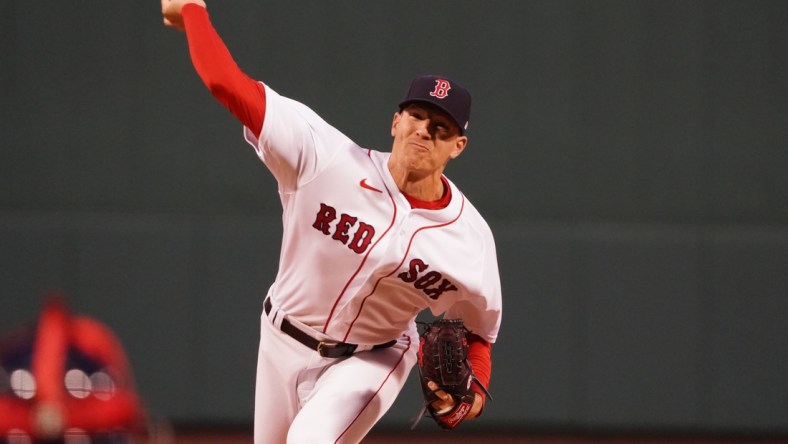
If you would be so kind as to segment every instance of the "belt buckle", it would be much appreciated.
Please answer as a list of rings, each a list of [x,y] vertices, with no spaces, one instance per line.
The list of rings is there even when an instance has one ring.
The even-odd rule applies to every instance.
[[[320,356],[325,357],[333,357],[331,351],[335,349],[336,343],[325,341],[319,341],[317,347],[317,351]]]

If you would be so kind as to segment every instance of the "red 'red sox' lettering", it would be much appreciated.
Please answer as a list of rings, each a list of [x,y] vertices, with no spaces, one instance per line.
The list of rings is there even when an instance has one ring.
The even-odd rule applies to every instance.
[[[344,213],[339,216],[339,221],[334,225],[330,224],[337,219],[337,214],[336,209],[321,202],[321,207],[317,213],[315,221],[312,226],[325,235],[346,245],[353,251],[358,254],[364,253],[370,245],[375,233],[374,227],[358,220],[358,218]],[[355,226],[358,221],[358,224],[351,236],[350,230]]]
[[[444,292],[451,291],[456,291],[459,289],[447,279],[443,278],[442,273],[435,271],[430,271],[422,275],[421,272],[428,269],[430,266],[420,259],[414,259],[410,261],[408,270],[397,275],[402,281],[413,284],[415,288],[419,289],[432,299],[437,300]]]

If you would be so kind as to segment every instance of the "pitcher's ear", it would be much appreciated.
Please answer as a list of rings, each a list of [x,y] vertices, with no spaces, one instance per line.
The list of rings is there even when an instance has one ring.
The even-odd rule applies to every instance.
[[[393,116],[391,128],[391,135],[393,138],[395,131],[395,129],[401,119],[401,112],[395,112]]]
[[[450,159],[456,159],[463,152],[467,145],[468,141],[467,136],[459,136],[455,142],[455,146],[453,150],[450,154]]]

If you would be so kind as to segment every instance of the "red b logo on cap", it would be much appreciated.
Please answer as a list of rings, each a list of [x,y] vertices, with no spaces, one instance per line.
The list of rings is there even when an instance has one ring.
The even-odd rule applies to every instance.
[[[437,98],[442,99],[448,96],[448,92],[451,88],[450,84],[447,80],[441,79],[437,79],[436,82],[435,88],[429,95]]]

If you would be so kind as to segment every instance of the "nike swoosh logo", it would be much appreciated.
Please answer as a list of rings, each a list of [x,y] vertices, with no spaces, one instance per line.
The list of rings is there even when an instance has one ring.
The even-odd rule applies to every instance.
[[[366,178],[365,178],[360,181],[359,185],[363,188],[374,191],[379,192],[377,193],[382,193],[382,191],[368,184]]]

